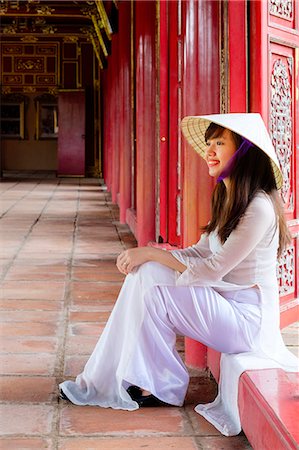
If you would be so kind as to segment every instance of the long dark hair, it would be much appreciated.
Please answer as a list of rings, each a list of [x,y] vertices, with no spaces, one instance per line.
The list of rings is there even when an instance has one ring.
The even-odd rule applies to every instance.
[[[278,257],[290,241],[290,233],[287,227],[282,204],[277,188],[270,158],[261,150],[257,146],[252,146],[247,153],[237,160],[235,165],[230,175],[230,179],[229,196],[224,182],[217,183],[214,189],[212,197],[212,216],[208,225],[202,229],[208,233],[217,229],[217,233],[222,243],[224,243],[230,234],[237,226],[240,220],[243,216],[250,202],[259,191],[263,191],[268,194],[272,202],[277,218],[277,224],[279,227],[279,242]],[[218,125],[212,123],[208,128],[205,135],[206,142],[207,140],[221,136],[225,129]],[[234,140],[238,148],[242,140],[241,136],[231,131]]]

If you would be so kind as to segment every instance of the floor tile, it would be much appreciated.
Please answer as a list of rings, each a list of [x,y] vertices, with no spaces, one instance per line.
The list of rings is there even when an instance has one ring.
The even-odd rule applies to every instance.
[[[62,312],[54,311],[38,311],[8,311],[2,312],[0,318],[1,322],[30,322],[51,323],[58,322],[62,317]]]
[[[93,350],[98,340],[99,336],[96,335],[92,336],[86,336],[80,335],[78,336],[67,336],[65,346],[65,350],[67,355],[87,355],[89,356]]]
[[[95,313],[96,312],[82,311],[71,311],[69,316],[70,322],[91,322],[102,323],[106,323],[111,313],[111,309],[109,307],[108,311],[99,312]]]
[[[96,301],[105,300],[116,300],[121,287],[121,285],[117,286],[107,284],[103,285],[99,283],[89,282],[72,282],[70,288],[70,295],[73,300],[79,300],[84,298],[84,300],[98,300]]]
[[[52,401],[54,396],[56,401],[57,386],[55,377],[51,377],[9,376],[4,376],[0,378],[0,401],[4,402],[23,403],[27,402],[40,403],[46,403]]]
[[[245,436],[223,437],[225,436],[213,437],[205,437],[201,438],[200,443],[201,448],[205,450],[248,450],[252,449]],[[274,449],[277,450],[279,449]]]
[[[50,450],[54,450],[54,446],[52,447],[50,439],[38,438],[7,438],[5,439],[0,439],[0,449],[5,450],[43,450],[45,449]]]
[[[5,279],[8,281],[12,280],[19,281],[30,281],[28,280],[37,281],[41,280],[62,281],[66,279],[67,273],[65,265],[32,265],[22,263],[18,263],[18,265],[13,265],[8,272]]]
[[[104,324],[100,325],[97,323],[76,323],[78,324],[74,324],[70,325],[69,330],[70,334],[74,335],[95,336],[100,336],[103,330],[105,325]]]
[[[61,282],[50,281],[33,281],[29,282],[23,281],[6,281],[8,282],[3,282],[1,287],[2,291],[2,298],[7,299],[36,299],[40,300],[44,299],[49,300],[62,300],[64,296],[65,283]],[[45,258],[46,255],[42,256]]]
[[[0,340],[0,353],[20,353],[24,354],[29,353],[51,353],[56,354],[58,347],[59,342],[59,338],[55,336],[53,337],[23,337],[12,337],[2,336]]]
[[[48,354],[4,354],[0,355],[0,361],[1,373],[5,375],[13,374],[26,375],[45,375],[52,376],[54,372],[55,363],[56,359],[56,355]]]
[[[161,450],[196,450],[198,448],[192,437],[177,437],[153,437],[131,438],[126,437],[118,438],[98,438],[96,439],[92,438],[88,439],[84,438],[63,439],[59,439],[59,450],[135,450],[142,450],[146,449]]]
[[[65,358],[64,377],[73,377],[75,378],[78,374],[82,372],[87,361],[89,357],[89,355],[79,356],[75,355],[77,356],[68,356]]]
[[[125,411],[108,409],[95,407],[81,407],[69,405],[61,409],[61,414],[60,431],[61,435],[87,435],[100,434],[104,435],[117,434],[121,433],[125,435],[143,435],[160,433],[174,434],[178,433],[182,435],[190,433],[190,429],[189,424],[184,421],[180,408],[172,408],[170,407],[141,409],[136,411]]]
[[[0,432],[2,436],[9,435],[46,435],[51,432],[54,410],[54,406],[44,405],[32,405],[28,403],[24,405],[0,405]]]
[[[47,322],[43,323],[35,322],[37,323],[27,322],[16,322],[0,323],[0,336],[5,336],[3,337],[10,336],[53,336],[57,329],[58,324],[54,321],[55,322]]]
[[[0,310],[4,311],[15,310],[29,311],[33,310],[54,311],[59,311],[63,310],[64,305],[62,302],[42,300],[32,300],[22,299],[22,301],[18,300],[10,299],[9,300],[5,299],[0,300]]]

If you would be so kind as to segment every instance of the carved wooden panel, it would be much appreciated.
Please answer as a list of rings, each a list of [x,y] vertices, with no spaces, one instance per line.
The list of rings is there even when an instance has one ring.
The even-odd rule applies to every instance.
[[[295,293],[295,246],[291,246],[286,250],[285,250],[279,261],[277,269],[277,275],[279,286],[279,290],[281,297],[286,295]]]
[[[298,192],[296,186],[296,72],[297,58],[295,45],[286,45],[285,42],[273,38],[269,45],[269,131],[279,160],[283,175],[283,185],[281,191],[281,195],[284,205],[289,228],[293,236],[292,243],[283,254],[278,262],[277,271],[281,301],[281,307],[286,311],[290,311],[298,294],[298,289],[297,282],[298,274],[296,270],[298,255],[298,219],[296,216],[296,208]],[[293,13],[291,9],[287,10],[287,4],[284,9],[278,9],[286,15]]]
[[[280,164],[283,174],[283,185],[281,193],[287,212],[291,214],[294,210],[294,167],[295,163],[294,158],[294,106],[295,90],[294,81],[295,77],[294,70],[294,49],[276,44],[271,44],[271,65],[270,88],[270,109],[269,114],[270,118],[269,125],[269,129],[272,139]]]
[[[268,3],[269,16],[269,20],[272,25],[276,25],[287,28],[291,29],[295,29],[297,11],[296,6],[296,0],[269,0]]]
[[[38,92],[43,91],[47,88],[52,87],[56,87],[59,83],[59,43],[41,43],[37,45],[25,43],[7,43],[3,42],[1,45],[1,67],[2,65],[1,78],[2,90],[7,93],[14,91],[15,92],[21,91],[26,92]]]

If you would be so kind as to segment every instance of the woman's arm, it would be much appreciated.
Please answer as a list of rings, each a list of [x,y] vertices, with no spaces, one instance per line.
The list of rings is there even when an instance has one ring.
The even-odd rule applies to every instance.
[[[167,251],[153,247],[139,247],[130,249],[124,251],[118,256],[116,265],[119,271],[125,275],[129,273],[136,267],[146,262],[152,261],[157,262],[166,266],[181,273],[186,269],[186,266],[179,261],[168,251]]]
[[[177,285],[209,285],[220,280],[247,257],[256,247],[263,240],[266,246],[272,241],[275,233],[275,214],[271,200],[262,194],[256,196],[249,205],[243,217],[240,221],[236,229],[232,231],[229,237],[216,253],[212,254],[206,258],[202,258],[186,257],[184,261],[187,267],[183,274],[177,279]]]

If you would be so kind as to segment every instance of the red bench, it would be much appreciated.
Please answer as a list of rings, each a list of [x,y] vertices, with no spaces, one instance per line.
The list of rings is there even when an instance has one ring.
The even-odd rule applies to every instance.
[[[263,370],[246,371],[241,377],[239,383],[239,409],[242,427],[250,443],[255,450],[292,450],[299,449],[299,373],[290,373],[286,372],[281,369],[267,369]]]

